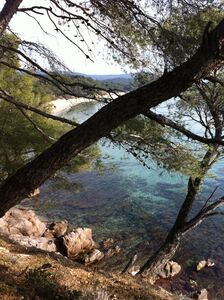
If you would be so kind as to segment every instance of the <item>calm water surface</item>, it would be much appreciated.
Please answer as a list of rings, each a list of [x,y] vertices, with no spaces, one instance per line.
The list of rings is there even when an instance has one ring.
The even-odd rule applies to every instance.
[[[110,269],[119,266],[125,256],[130,255],[135,251],[141,251],[142,260],[156,249],[162,242],[173,223],[185,196],[188,178],[176,173],[169,173],[160,169],[152,163],[150,171],[144,167],[130,155],[118,148],[99,143],[101,154],[101,160],[104,166],[104,170],[96,170],[73,173],[60,172],[59,176],[46,182],[41,188],[41,197],[31,204],[27,202],[23,205],[31,205],[42,215],[51,220],[66,219],[74,226],[87,226],[92,228],[95,240],[100,241],[109,237],[114,238],[123,250],[124,257],[114,266],[109,265]],[[223,281],[224,277],[224,217],[215,217],[207,220],[185,237],[175,258],[182,266],[182,274],[176,279],[162,283],[166,288],[175,289],[192,290],[185,280],[191,278],[197,281],[200,286],[208,289],[212,299],[224,299]],[[214,176],[207,179],[194,207],[195,211],[203,205],[203,200],[205,200],[217,185],[221,186],[218,193],[222,196],[223,176],[224,165],[221,161],[213,170]],[[98,109],[94,103],[86,106],[81,106],[66,114],[67,118],[82,120]],[[210,258],[214,260],[216,265],[199,273],[195,273],[195,263],[204,258]]]

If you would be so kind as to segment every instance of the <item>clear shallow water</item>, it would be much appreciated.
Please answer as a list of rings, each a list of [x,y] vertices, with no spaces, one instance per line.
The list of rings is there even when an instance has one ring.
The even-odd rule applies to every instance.
[[[185,197],[188,178],[176,173],[169,173],[152,164],[152,168],[148,170],[132,157],[121,149],[109,147],[100,142],[100,147],[102,155],[101,159],[105,167],[104,171],[93,170],[75,173],[60,172],[59,176],[46,182],[41,188],[41,195],[40,199],[24,203],[36,209],[39,213],[51,220],[66,219],[74,226],[87,226],[93,229],[95,240],[100,241],[105,238],[113,237],[123,250],[122,257],[116,266],[121,263],[125,256],[135,251],[140,251],[142,259],[154,252],[164,239],[168,231],[174,222],[179,209]],[[224,299],[223,281],[224,277],[224,217],[216,217],[207,220],[185,237],[175,258],[182,265],[183,269],[181,276],[171,282],[162,283],[168,288],[188,290],[192,289],[183,279],[191,277],[208,289],[213,299]],[[202,206],[204,201],[218,184],[221,188],[224,184],[223,175],[224,166],[221,162],[212,169],[216,176],[205,180],[204,186],[195,206],[195,211]],[[98,109],[92,104],[87,106],[80,106],[78,112],[69,112],[66,116],[70,118],[83,119]],[[194,271],[195,262],[205,258],[210,258],[216,261],[216,266],[198,273]],[[115,265],[108,264],[108,268],[115,268]],[[219,188],[220,196],[224,192]]]

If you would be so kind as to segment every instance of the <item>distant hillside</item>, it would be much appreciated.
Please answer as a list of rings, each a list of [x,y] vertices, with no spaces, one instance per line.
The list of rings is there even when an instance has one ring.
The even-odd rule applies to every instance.
[[[116,89],[120,90],[129,91],[133,89],[133,80],[132,78],[118,77],[114,77],[116,78],[105,79],[100,81],[105,85],[105,86],[112,89]]]
[[[85,77],[89,77],[95,80],[103,81],[106,80],[112,80],[120,78],[125,79],[132,79],[132,74],[113,74],[115,75],[111,74],[99,75],[91,74],[89,75],[81,73],[75,73],[77,72],[73,73],[73,75],[76,75]]]
[[[113,89],[128,91],[132,90],[133,88],[133,78],[132,74],[119,74],[111,75],[113,74],[97,75],[93,75],[95,74],[89,75],[81,73],[73,73],[69,75],[72,76],[78,76],[88,78],[90,78],[97,81],[100,81],[102,87]]]

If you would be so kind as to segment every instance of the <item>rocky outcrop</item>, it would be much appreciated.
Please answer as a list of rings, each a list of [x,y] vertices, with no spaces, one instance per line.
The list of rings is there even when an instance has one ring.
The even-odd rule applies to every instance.
[[[79,228],[65,235],[62,239],[62,243],[65,253],[67,257],[74,260],[74,259],[83,258],[83,254],[88,254],[95,250],[95,243],[92,238],[92,230],[88,228]]]
[[[8,211],[0,221],[0,234],[7,235],[12,240],[26,247],[34,247],[51,252],[59,252],[64,255],[73,260],[79,260],[88,265],[102,260],[105,254],[96,248],[95,243],[92,237],[92,230],[88,228],[79,228],[67,234],[68,228],[68,222],[65,220],[51,223],[48,227],[39,219],[33,211],[14,207]],[[109,256],[119,252],[120,248],[114,245],[114,241],[112,239],[108,239],[105,243],[106,253]]]

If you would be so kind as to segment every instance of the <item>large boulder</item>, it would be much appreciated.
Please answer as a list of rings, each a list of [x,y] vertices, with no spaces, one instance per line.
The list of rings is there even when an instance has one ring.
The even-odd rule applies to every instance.
[[[92,230],[88,228],[79,228],[65,235],[62,239],[63,254],[67,256],[69,258],[75,260],[73,259],[83,258],[83,255],[86,254],[91,253],[95,248],[95,243],[92,238]]]
[[[28,236],[33,238],[37,238],[42,236],[46,229],[46,225],[41,221],[40,220],[32,210],[28,210],[14,207],[14,208],[10,209],[4,216],[4,217],[0,219],[0,233],[5,234],[6,234],[10,237],[12,235],[17,235]]]

